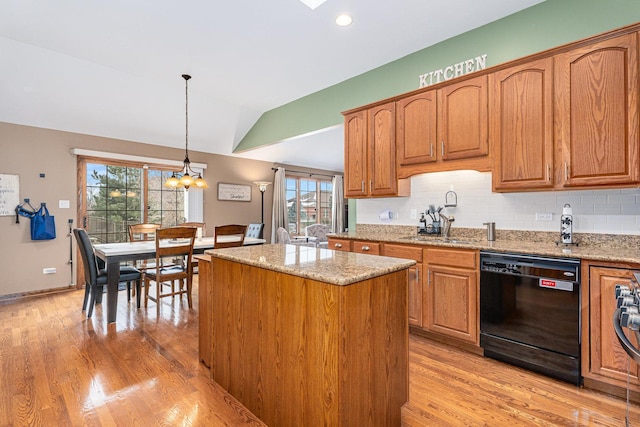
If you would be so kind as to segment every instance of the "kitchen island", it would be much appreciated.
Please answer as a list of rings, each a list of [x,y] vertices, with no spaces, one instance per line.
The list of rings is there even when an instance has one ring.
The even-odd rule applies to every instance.
[[[208,251],[200,261],[203,274],[200,284],[205,303],[200,306],[200,315],[211,318],[201,330],[201,357],[211,370],[210,377],[268,425],[400,426],[400,409],[408,399],[408,365],[407,270],[415,261],[290,245],[265,245]]]

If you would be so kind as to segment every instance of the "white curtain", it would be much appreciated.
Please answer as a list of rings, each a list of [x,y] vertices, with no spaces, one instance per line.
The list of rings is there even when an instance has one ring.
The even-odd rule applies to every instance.
[[[276,235],[278,227],[284,227],[288,232],[288,212],[286,194],[286,184],[285,169],[281,167],[278,167],[275,172],[273,194],[273,203],[271,237],[271,243],[277,242]]]
[[[336,233],[342,232],[345,228],[344,225],[345,221],[344,214],[344,199],[343,180],[343,176],[339,175],[335,175],[332,179],[333,188],[332,195],[332,231]]]

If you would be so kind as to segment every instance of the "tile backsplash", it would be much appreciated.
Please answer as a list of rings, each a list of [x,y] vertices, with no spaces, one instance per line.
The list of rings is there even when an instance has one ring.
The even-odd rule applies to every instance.
[[[357,199],[357,216],[355,221],[359,224],[418,225],[418,219],[411,219],[411,212],[415,209],[418,217],[431,205],[444,206],[446,193],[452,189],[457,194],[457,207],[443,209],[443,214],[455,216],[455,221],[452,227],[483,228],[483,222],[493,221],[499,230],[523,230],[559,232],[563,206],[567,203],[572,207],[574,233],[598,233],[640,235],[640,190],[636,188],[609,190],[581,190],[514,193],[492,193],[491,188],[491,173],[466,170],[425,174],[411,178],[411,197],[372,199]],[[535,214],[552,214],[550,221],[540,220],[544,215]],[[391,219],[381,213],[391,211]]]

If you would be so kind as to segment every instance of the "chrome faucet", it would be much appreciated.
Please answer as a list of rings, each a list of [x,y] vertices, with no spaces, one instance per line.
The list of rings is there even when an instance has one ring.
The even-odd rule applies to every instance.
[[[442,222],[441,235],[445,238],[449,238],[450,230],[452,224],[455,220],[455,218],[451,215],[452,216],[447,216],[440,213],[439,215]]]

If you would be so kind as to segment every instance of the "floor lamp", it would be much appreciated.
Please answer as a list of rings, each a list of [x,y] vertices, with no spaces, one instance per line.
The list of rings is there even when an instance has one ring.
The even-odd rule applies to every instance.
[[[261,221],[264,225],[264,194],[267,188],[267,186],[271,184],[271,182],[261,181],[257,181],[259,182],[253,182],[258,186],[260,193],[261,191]]]

